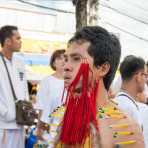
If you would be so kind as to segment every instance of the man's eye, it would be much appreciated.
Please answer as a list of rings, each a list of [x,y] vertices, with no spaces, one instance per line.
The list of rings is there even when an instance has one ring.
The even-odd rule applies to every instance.
[[[80,59],[80,57],[74,57],[73,60],[75,61],[79,61]]]

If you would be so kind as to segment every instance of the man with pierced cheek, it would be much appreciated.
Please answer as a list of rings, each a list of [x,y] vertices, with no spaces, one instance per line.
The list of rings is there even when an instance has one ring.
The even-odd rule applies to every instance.
[[[55,114],[61,115],[60,124],[56,131],[57,135],[54,142],[55,143],[54,147],[59,148],[119,148],[126,145],[131,148],[144,148],[143,138],[142,136],[140,127],[136,124],[134,120],[124,113],[118,109],[117,104],[111,101],[108,96],[108,91],[111,83],[113,79],[119,63],[121,52],[121,48],[120,43],[116,36],[110,33],[102,27],[96,26],[89,26],[83,28],[79,31],[75,33],[73,37],[69,40],[68,44],[68,48],[66,52],[66,63],[64,67],[64,71],[65,85],[67,89],[67,96],[65,105],[58,109],[53,113],[53,117]]]

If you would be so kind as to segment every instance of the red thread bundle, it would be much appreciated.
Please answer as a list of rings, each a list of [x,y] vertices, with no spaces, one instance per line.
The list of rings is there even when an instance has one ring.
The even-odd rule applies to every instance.
[[[76,77],[70,86],[68,90],[67,98],[66,110],[62,124],[60,139],[60,140],[63,144],[72,145],[76,145],[78,144],[83,146],[84,143],[86,139],[86,137],[90,135],[90,123],[94,124],[94,125],[98,131],[98,124],[96,118],[96,94],[98,90],[98,83],[96,83],[95,87],[89,88],[88,89],[89,73],[89,64],[87,63],[82,63],[80,67],[79,71]],[[82,91],[80,95],[75,95],[74,92],[78,83],[79,83],[81,79],[82,81],[82,87],[81,89]]]

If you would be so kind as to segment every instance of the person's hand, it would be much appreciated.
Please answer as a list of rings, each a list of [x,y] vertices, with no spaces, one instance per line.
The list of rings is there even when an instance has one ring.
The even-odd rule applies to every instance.
[[[36,135],[38,139],[39,140],[45,141],[44,140],[43,136],[42,138],[43,132],[43,130],[39,128],[38,127],[36,131]]]
[[[49,132],[49,125],[41,121],[39,121],[37,125],[36,136],[39,138],[37,139],[44,140],[43,135],[44,130],[45,131]]]

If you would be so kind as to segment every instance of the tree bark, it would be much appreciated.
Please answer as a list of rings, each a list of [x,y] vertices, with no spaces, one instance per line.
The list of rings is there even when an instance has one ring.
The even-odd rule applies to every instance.
[[[81,29],[83,26],[87,26],[87,1],[89,0],[76,0],[75,6],[75,10],[76,16],[75,14],[76,20],[76,29],[77,31]]]
[[[87,17],[87,22],[88,20],[87,24],[92,26],[97,25],[98,17],[98,12],[99,0],[88,0],[87,9],[88,14]]]
[[[73,4],[75,5],[75,10],[76,16],[75,14],[76,20],[76,30],[80,30],[83,26],[93,25],[97,25],[98,16],[98,12],[99,0],[73,0]]]

